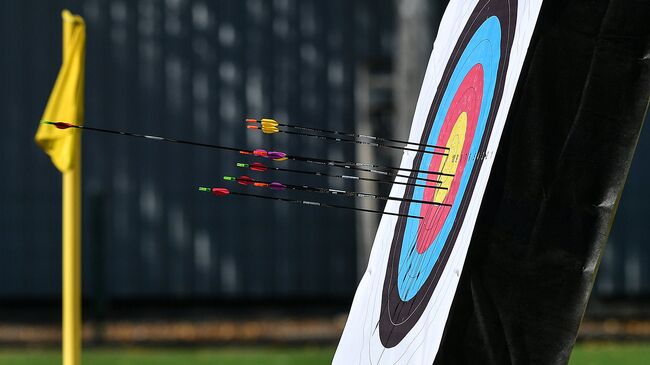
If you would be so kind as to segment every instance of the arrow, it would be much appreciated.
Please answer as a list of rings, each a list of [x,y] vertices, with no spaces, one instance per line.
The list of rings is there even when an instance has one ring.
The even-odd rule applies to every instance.
[[[367,212],[377,214],[383,214],[401,217],[413,218],[418,219],[422,219],[422,217],[405,214],[386,212],[375,210],[330,204],[318,202],[302,200],[298,200],[278,197],[273,197],[262,195],[230,191],[229,189],[223,188],[217,188],[199,187],[198,190],[204,192],[209,192],[218,197],[223,197],[229,195],[234,195],[258,198],[263,199],[293,203],[311,206],[315,206],[327,208],[343,209],[357,211]]]
[[[393,172],[373,170],[371,169],[366,169],[362,167],[350,166],[349,169],[357,171],[369,172],[371,173],[388,176],[402,177],[409,180],[410,176],[408,175],[400,174]],[[422,177],[415,177],[415,180],[419,180],[436,183],[438,184],[442,184],[442,181],[439,180],[429,179]],[[260,168],[265,165],[260,163],[256,164],[258,165],[252,164],[250,166],[256,165],[253,167]],[[285,169],[279,170],[279,167],[277,171],[290,171],[289,169]],[[291,170],[291,172],[297,172],[297,170]],[[321,173],[322,176],[328,176],[326,175]]]
[[[280,129],[276,126],[272,126],[266,127],[263,121],[262,126],[254,125],[247,125],[247,129],[254,130],[259,130],[266,134],[284,133],[284,134],[304,136],[310,137],[323,140],[358,144],[381,148],[386,148],[418,152],[436,155],[448,156],[448,153],[442,152],[429,151],[424,149],[418,149],[400,146],[389,145],[377,142],[372,142],[346,139],[302,132],[294,132]],[[249,118],[247,121],[251,121]]]
[[[106,129],[73,124],[66,122],[55,122],[42,120],[41,123],[44,124],[52,125],[59,129],[77,128],[78,129],[113,134],[153,140],[184,144],[196,146],[236,152],[241,152],[241,149],[237,148],[216,145],[176,139],[172,138],[129,132]],[[253,151],[245,151],[254,154],[257,150]],[[267,156],[268,152],[266,152]]]
[[[247,155],[252,155],[271,159],[277,161],[291,160],[321,165],[348,169],[357,171],[361,171],[388,176],[399,176],[409,178],[411,177],[407,175],[403,175],[398,173],[400,171],[421,173],[429,175],[449,176],[452,177],[455,175],[441,172],[428,171],[379,165],[371,163],[366,163],[323,159],[311,157],[305,157],[293,155],[289,155],[283,152],[275,151],[267,151],[258,149],[253,151],[240,151],[240,154]],[[415,180],[430,181],[436,182],[438,180],[433,180],[416,176]],[[375,168],[381,169],[383,170],[375,170]]]
[[[251,155],[270,159],[277,161],[291,160],[336,167],[368,172],[390,176],[400,176],[395,172],[401,170],[405,171],[446,176],[453,176],[455,175],[438,172],[432,172],[420,170],[390,167],[368,163],[350,162],[323,159],[290,155],[280,151],[269,151],[262,149],[249,150],[212,144],[208,144],[165,137],[129,132],[105,129],[72,124],[67,122],[57,121],[58,122],[42,120],[40,123],[52,125],[59,129],[75,128],[85,130],[147,139],[209,148],[221,150],[237,152],[244,155]],[[386,171],[363,169],[359,167],[370,167],[391,170]],[[427,179],[416,177],[416,179],[430,181]]]
[[[417,145],[423,147],[435,148],[440,149],[449,150],[448,147],[425,144],[388,138],[372,136],[361,134],[331,130],[287,124],[278,122],[272,119],[265,119],[258,120],[254,119],[246,119],[246,123],[260,123],[263,128],[271,129],[271,127],[276,127],[280,126],[300,130],[314,132],[327,133],[340,135],[349,137],[371,139],[380,142],[391,142],[409,145]]]
[[[422,187],[427,188],[431,188],[431,186],[417,183],[403,182],[399,181],[385,180],[349,175],[341,175],[325,173],[324,172],[312,171],[284,168],[269,166],[257,162],[252,164],[242,163],[237,163],[236,166],[242,168],[248,168],[253,171],[262,172],[269,170],[310,175],[315,176],[320,176],[354,180],[369,181],[386,184],[397,184],[401,185]],[[439,186],[435,189],[447,190],[447,188]],[[441,183],[443,181],[434,180],[432,182]]]
[[[223,179],[227,181],[236,182],[241,185],[248,186],[252,185],[256,187],[265,187],[274,190],[279,191],[288,189],[293,190],[319,193],[335,195],[341,195],[349,197],[371,198],[381,200],[385,200],[404,201],[412,203],[426,204],[451,207],[451,204],[405,198],[402,198],[350,191],[318,187],[314,187],[306,185],[298,185],[275,182],[256,180],[248,176],[242,176],[238,177],[230,176],[224,176]]]

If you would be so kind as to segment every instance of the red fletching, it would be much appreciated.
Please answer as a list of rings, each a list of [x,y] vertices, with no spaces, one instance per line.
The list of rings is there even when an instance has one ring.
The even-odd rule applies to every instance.
[[[235,180],[242,185],[249,185],[252,183],[254,183],[254,179],[248,176],[241,176]]]
[[[59,129],[66,129],[74,126],[70,123],[64,122],[57,122],[53,124],[55,125],[54,126]]]
[[[212,192],[213,195],[218,196],[225,196],[230,194],[230,192],[228,189],[224,188],[212,188],[211,192]]]
[[[249,166],[251,170],[256,171],[263,172],[268,170],[268,167],[261,163],[256,163],[253,163]]]
[[[253,155],[261,157],[266,157],[268,156],[268,152],[265,150],[261,149],[257,149],[253,151]]]

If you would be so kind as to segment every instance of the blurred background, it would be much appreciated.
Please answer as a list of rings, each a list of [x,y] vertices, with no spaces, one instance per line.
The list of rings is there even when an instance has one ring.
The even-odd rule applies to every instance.
[[[55,352],[60,341],[61,255],[60,237],[61,177],[48,158],[32,141],[61,62],[61,10],[66,8],[85,17],[87,28],[86,73],[86,125],[117,129],[239,147],[277,149],[306,156],[397,164],[401,154],[283,135],[266,136],[245,129],[243,118],[271,117],[289,123],[406,139],[417,97],[445,1],[400,0],[109,0],[63,1],[15,0],[0,2],[0,43],[4,51],[0,60],[0,106],[6,131],[0,135],[0,173],[5,185],[0,191],[0,346],[5,350],[39,347]],[[86,345],[169,346],[277,346],[313,350],[315,358],[329,360],[340,335],[358,281],[364,270],[378,221],[378,216],[231,197],[220,201],[196,191],[198,185],[222,186],[222,175],[241,175],[234,163],[244,160],[238,155],[157,142],[87,133],[83,141],[83,251],[84,337]],[[650,133],[644,131],[639,144],[579,338],[583,341],[626,340],[637,343],[650,340],[650,233],[644,212],[649,202]],[[387,187],[370,184],[348,185],[340,180],[278,174],[271,177],[279,181],[387,193]],[[383,203],[357,201],[359,208],[382,209]]]

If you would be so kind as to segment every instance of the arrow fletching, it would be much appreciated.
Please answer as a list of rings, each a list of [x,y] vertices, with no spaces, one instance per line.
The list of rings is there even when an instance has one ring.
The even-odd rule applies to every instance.
[[[226,188],[213,188],[203,187],[199,187],[198,190],[204,192],[211,192],[213,195],[218,196],[225,196],[230,194],[230,191]]]
[[[268,151],[267,154],[267,158],[270,158],[274,160],[275,161],[279,161],[286,160],[286,153],[278,151]]]
[[[247,176],[241,176],[235,179],[235,181],[241,185],[247,186],[248,185],[255,183],[255,181],[251,178]]]
[[[64,122],[55,122],[42,120],[41,123],[44,124],[52,125],[59,129],[67,129],[71,127],[76,127],[76,126],[70,123]]]
[[[265,165],[261,163],[256,162],[251,164],[248,167],[253,171],[263,172],[268,170],[268,167]]]
[[[260,124],[261,124],[263,128],[268,127],[273,127],[277,128],[279,125],[279,123],[273,119],[272,119],[265,118],[260,120]]]
[[[218,196],[225,196],[230,194],[230,191],[226,188],[212,188],[211,191],[213,195]]]
[[[253,155],[258,157],[262,157],[266,158],[268,155],[268,151],[261,149],[256,149],[253,151]]]
[[[255,125],[247,125],[247,129],[256,130],[261,130],[263,133],[268,134],[272,134],[280,132],[280,130],[276,127],[268,126],[264,126],[260,127]]]
[[[273,183],[268,184],[268,186],[270,189],[278,191],[284,190],[288,187],[286,185],[276,182],[271,182]]]

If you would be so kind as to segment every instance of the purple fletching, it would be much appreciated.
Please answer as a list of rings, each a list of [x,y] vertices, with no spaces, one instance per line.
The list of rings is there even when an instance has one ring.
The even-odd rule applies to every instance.
[[[286,185],[277,182],[273,182],[269,184],[269,187],[274,190],[284,190],[286,189]]]

